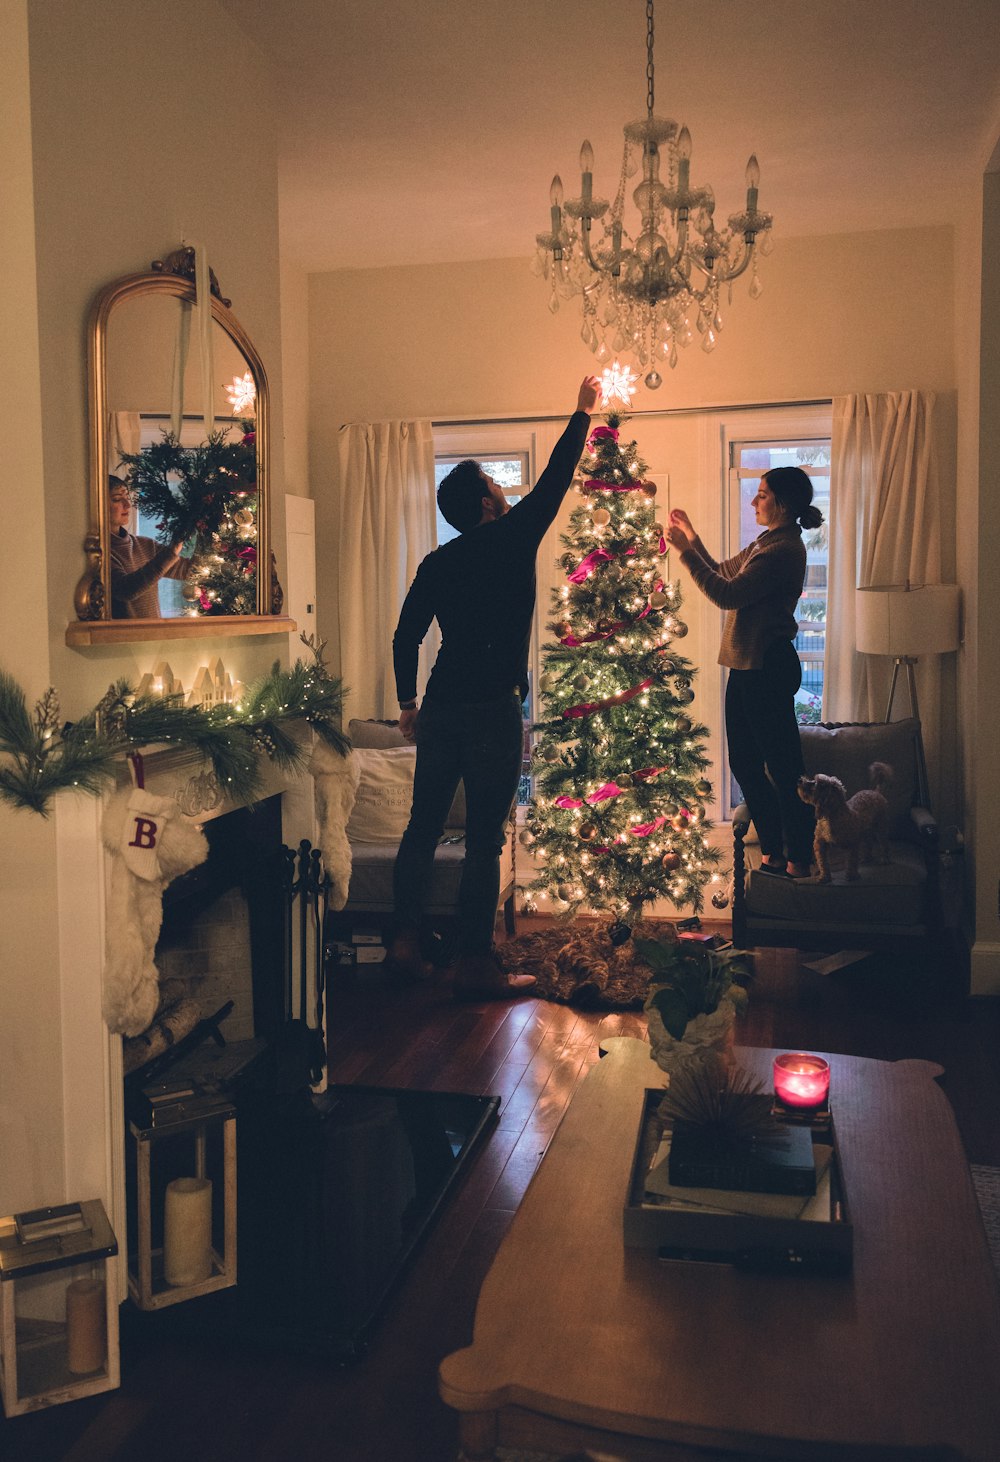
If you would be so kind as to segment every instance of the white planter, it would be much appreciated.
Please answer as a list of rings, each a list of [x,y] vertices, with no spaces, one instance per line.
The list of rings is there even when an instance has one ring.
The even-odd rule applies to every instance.
[[[728,1065],[731,1061],[734,1039],[735,1007],[729,999],[723,999],[717,1010],[709,1014],[700,1014],[688,1023],[683,1037],[677,1040],[667,1032],[656,1008],[647,1001],[645,1008],[648,1019],[648,1030],[652,1057],[663,1071],[671,1074],[690,1062],[717,1059]]]

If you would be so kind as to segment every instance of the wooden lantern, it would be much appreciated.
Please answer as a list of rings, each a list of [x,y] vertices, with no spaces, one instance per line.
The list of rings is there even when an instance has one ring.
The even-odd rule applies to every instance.
[[[188,1095],[153,1105],[128,1123],[133,1144],[135,1204],[130,1204],[128,1259],[128,1292],[141,1310],[156,1310],[236,1284],[236,1112],[232,1104],[220,1098]]]
[[[108,1262],[118,1251],[117,1241],[99,1199],[24,1212],[0,1220],[0,1388],[6,1417],[117,1388],[119,1379],[118,1308]]]

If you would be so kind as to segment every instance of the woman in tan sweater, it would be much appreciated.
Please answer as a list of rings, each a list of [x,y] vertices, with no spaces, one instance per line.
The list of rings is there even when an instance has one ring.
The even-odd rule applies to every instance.
[[[707,599],[727,612],[718,662],[728,668],[725,709],[730,769],[742,789],[761,846],[763,870],[779,876],[805,877],[810,873],[813,814],[797,795],[797,783],[804,770],[794,697],[801,683],[801,666],[793,643],[798,630],[794,609],[803,589],[806,561],[801,529],[820,526],[822,515],[812,502],[812,482],[799,467],[778,467],[763,475],[753,503],[758,524],[765,530],[745,550],[720,563],[712,559],[683,509],[673,510],[665,537],[681,554],[681,561]]]

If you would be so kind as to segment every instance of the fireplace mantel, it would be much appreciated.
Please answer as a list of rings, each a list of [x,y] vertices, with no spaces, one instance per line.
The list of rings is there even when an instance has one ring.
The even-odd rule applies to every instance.
[[[109,861],[100,836],[104,802],[91,797],[67,796],[56,800],[55,813],[61,984],[60,1008],[63,1037],[63,1079],[65,1092],[64,1157],[66,1190],[101,1198],[122,1248],[115,1271],[121,1301],[127,1294],[124,1254],[125,1216],[125,1138],[123,1112],[122,1038],[109,1032],[103,1020],[102,1001]],[[303,839],[316,840],[312,776],[285,773],[265,760],[262,796],[281,795],[281,823],[283,843],[294,848]],[[211,766],[192,749],[163,745],[142,750],[145,785],[159,795],[168,795]],[[196,813],[191,819],[199,823],[233,810],[237,804],[226,800],[213,810]],[[119,771],[119,785],[126,786],[131,774],[123,757]],[[307,749],[312,732],[303,725],[300,731]]]

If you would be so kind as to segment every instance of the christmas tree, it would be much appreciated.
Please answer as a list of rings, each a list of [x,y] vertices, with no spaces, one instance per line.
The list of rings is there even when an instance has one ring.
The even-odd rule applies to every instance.
[[[208,540],[199,540],[196,568],[181,591],[192,607],[190,612],[203,615],[244,615],[257,613],[257,515],[258,501],[255,489],[256,463],[254,421],[249,419],[239,421],[243,439],[238,444],[243,455],[242,470],[238,489],[227,497],[215,529]]]
[[[560,563],[568,582],[552,594],[552,641],[544,646],[540,684],[542,713],[534,728],[535,796],[521,840],[535,853],[539,871],[528,892],[561,912],[605,911],[613,918],[614,937],[625,939],[645,907],[660,899],[699,911],[720,855],[706,841],[706,810],[713,788],[705,778],[707,729],[692,718],[694,668],[674,648],[686,634],[678,582],[668,581],[664,525],[656,519],[655,488],[634,442],[620,441],[623,414],[609,411],[605,425],[593,429],[582,464],[582,499],[573,509]]]

